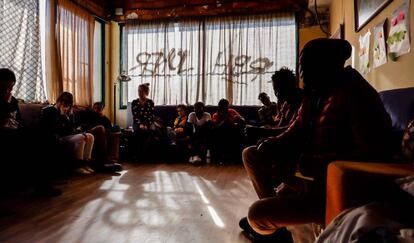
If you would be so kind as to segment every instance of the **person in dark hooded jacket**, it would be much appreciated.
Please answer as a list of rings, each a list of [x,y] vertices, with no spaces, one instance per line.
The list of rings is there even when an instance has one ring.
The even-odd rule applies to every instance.
[[[305,86],[305,96],[296,119],[285,132],[275,137],[269,138],[259,144],[245,149],[243,153],[243,159],[244,165],[259,198],[249,209],[248,217],[240,220],[240,226],[258,237],[272,237],[279,228],[296,224],[302,224],[316,222],[324,215],[327,164],[335,160],[352,161],[386,161],[390,158],[389,145],[391,130],[391,121],[376,90],[355,70],[349,66],[344,68],[345,61],[351,56],[351,46],[346,40],[318,39],[307,43],[300,55],[300,70]]]

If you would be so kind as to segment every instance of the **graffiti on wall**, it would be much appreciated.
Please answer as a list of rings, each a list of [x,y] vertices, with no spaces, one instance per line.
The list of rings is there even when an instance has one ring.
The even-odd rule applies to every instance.
[[[195,69],[193,62],[197,62],[197,66],[203,67],[203,63],[198,60],[192,60],[188,50],[172,48],[166,54],[163,49],[157,52],[140,52],[135,57],[134,66],[129,69],[131,76],[138,77],[154,77],[194,75],[197,76],[203,73],[200,68]],[[249,77],[251,82],[255,81],[259,76],[269,72],[274,63],[273,61],[266,57],[253,58],[252,56],[244,55],[224,55],[225,51],[220,51],[214,59],[214,63],[206,70],[205,75],[218,76],[228,82],[239,83],[238,78],[243,75],[254,75]],[[243,83],[247,85],[247,82]]]

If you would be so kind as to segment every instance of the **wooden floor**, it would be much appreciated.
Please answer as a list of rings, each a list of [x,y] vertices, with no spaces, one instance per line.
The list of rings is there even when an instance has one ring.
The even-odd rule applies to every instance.
[[[97,175],[73,178],[62,188],[64,192],[62,196],[51,199],[34,199],[30,197],[14,198],[0,204],[1,211],[8,210],[8,214],[0,216],[0,242],[54,242],[83,242],[87,243],[102,242],[116,243],[139,242],[149,243],[158,242],[178,243],[193,242],[249,242],[240,232],[238,222],[241,217],[246,215],[248,207],[257,197],[249,180],[241,165],[218,166],[210,165],[196,167],[185,164],[168,165],[164,164],[148,165],[128,164],[119,176],[97,174]],[[11,213],[9,208],[12,203],[13,208]]]

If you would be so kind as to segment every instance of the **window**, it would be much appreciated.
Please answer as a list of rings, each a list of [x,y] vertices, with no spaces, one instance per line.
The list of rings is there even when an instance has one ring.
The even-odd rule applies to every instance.
[[[105,100],[105,42],[105,23],[98,19],[95,20],[94,41],[94,54],[93,67],[94,65],[93,72],[93,102],[104,102]]]
[[[132,78],[132,82],[125,84],[121,89],[123,104],[131,101],[137,97],[137,86],[142,83],[150,83],[151,92],[150,97],[158,104],[176,105],[181,103],[192,104],[197,101],[202,101],[208,104],[216,104],[222,98],[228,98],[233,105],[259,105],[257,95],[261,92],[273,93],[270,81],[273,72],[284,66],[295,70],[296,66],[297,46],[297,28],[294,13],[253,16],[217,17],[211,18],[182,20],[178,22],[146,21],[128,21],[122,31],[122,65],[121,70],[125,70]]]
[[[45,101],[46,97],[42,69],[42,62],[40,40],[41,39],[40,32],[39,1],[31,0],[25,1],[11,0],[0,1],[0,24],[1,28],[0,35],[0,67],[5,67],[14,71],[17,81],[13,90],[13,95],[24,100],[29,102],[36,101]]]

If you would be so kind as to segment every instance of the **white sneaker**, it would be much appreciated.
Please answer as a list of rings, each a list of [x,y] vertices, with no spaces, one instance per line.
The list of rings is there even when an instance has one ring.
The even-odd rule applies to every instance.
[[[91,173],[93,173],[95,172],[92,168],[88,166],[85,166],[82,168]]]
[[[75,174],[76,173],[80,175],[87,175],[91,174],[91,172],[87,170],[86,169],[81,167],[82,168],[78,168],[75,170]]]
[[[194,159],[193,163],[201,163],[202,162],[202,158],[201,160],[200,156],[197,155],[192,158]]]
[[[194,161],[194,156],[192,156],[190,157],[188,162],[192,164],[196,161]]]

